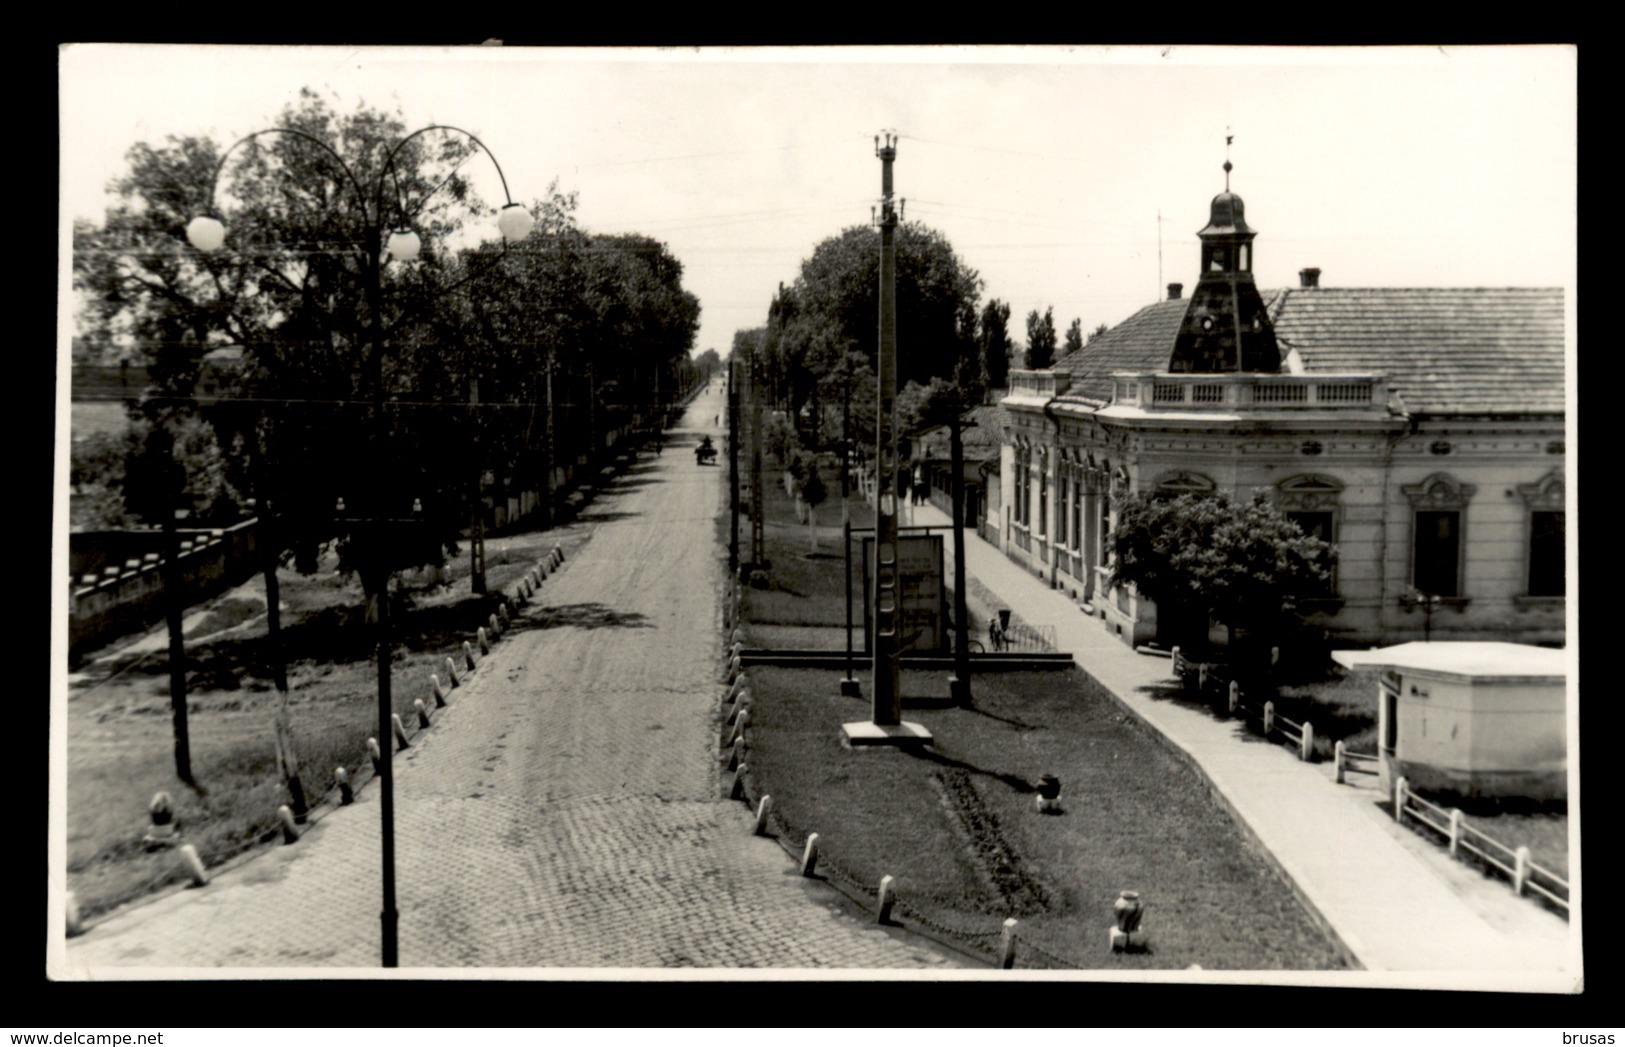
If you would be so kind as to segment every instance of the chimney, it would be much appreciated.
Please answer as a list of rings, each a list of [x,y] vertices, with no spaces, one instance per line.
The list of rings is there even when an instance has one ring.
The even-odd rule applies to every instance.
[[[1167,285],[1168,295],[1168,300],[1177,300],[1181,298],[1182,294],[1182,283],[1174,282]]]
[[[1300,270],[1300,287],[1306,289],[1315,289],[1319,287],[1319,278],[1321,273],[1321,269],[1313,267],[1309,267]]]

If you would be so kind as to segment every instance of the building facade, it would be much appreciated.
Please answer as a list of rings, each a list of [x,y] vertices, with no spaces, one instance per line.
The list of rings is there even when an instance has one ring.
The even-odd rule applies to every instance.
[[[1338,565],[1324,595],[1302,606],[1310,623],[1341,644],[1375,644],[1432,638],[1561,643],[1565,636],[1567,554],[1564,299],[1561,289],[1321,288],[1318,269],[1302,270],[1298,288],[1260,291],[1252,279],[1252,238],[1241,199],[1227,190],[1213,200],[1210,224],[1201,231],[1203,273],[1189,299],[1180,286],[1046,370],[1012,372],[1001,456],[999,542],[1004,551],[1112,625],[1127,643],[1159,639],[1154,604],[1108,584],[1111,533],[1121,501],[1138,492],[1221,492],[1241,500],[1262,493],[1309,532],[1337,545]]]

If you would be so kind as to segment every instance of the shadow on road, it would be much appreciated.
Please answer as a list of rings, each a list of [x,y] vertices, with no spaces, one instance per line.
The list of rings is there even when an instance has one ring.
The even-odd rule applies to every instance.
[[[617,611],[600,603],[593,602],[541,607],[529,610],[510,627],[514,632],[567,627],[589,629],[612,628],[654,628],[653,624],[642,613]]]

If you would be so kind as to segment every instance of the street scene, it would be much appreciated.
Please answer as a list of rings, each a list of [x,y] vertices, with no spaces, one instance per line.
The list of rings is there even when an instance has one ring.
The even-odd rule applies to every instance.
[[[54,981],[373,976],[574,979],[887,977],[1461,989],[1563,995],[1582,991],[1575,540],[1567,521],[1573,350],[1572,48],[1385,49],[1344,65],[1292,50],[1090,53],[1023,47],[975,56],[913,48],[577,55],[491,43],[472,52],[69,45],[64,51],[64,146],[101,180],[65,176],[56,531],[47,972]],[[1490,148],[1496,121],[1461,98],[1502,90],[1547,143],[1539,173],[1479,169],[1452,187],[1368,165],[1363,226],[1333,204],[1354,176],[1298,138],[1285,83],[1347,117],[1315,142],[1411,163],[1413,175]],[[1068,146],[998,138],[1001,104],[1041,96],[1052,120],[1091,93],[1137,99],[1125,112],[1078,117],[1125,157],[1122,173],[1082,172]],[[89,102],[115,68],[221,92],[208,113]],[[549,159],[484,89],[565,90],[583,106],[558,126]],[[1515,193],[1540,202],[1517,258],[1484,247],[1473,209]],[[1159,90],[1189,107],[1166,145],[1135,137]],[[834,91],[846,98],[791,135],[764,110]],[[915,100],[895,64],[916,64],[937,94]],[[727,119],[658,118],[674,98]],[[894,108],[913,125],[846,127]],[[414,88],[377,93],[407,68]]]

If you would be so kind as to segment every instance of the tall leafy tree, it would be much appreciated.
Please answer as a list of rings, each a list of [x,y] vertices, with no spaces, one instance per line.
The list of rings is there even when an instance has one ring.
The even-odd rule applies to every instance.
[[[1240,502],[1223,495],[1183,494],[1175,497],[1141,492],[1123,504],[1113,536],[1112,586],[1131,584],[1188,629],[1187,643],[1201,644],[1209,617],[1235,630],[1244,630],[1257,639],[1279,635],[1294,618],[1297,602],[1322,593],[1336,550],[1321,539],[1309,537],[1261,496]]]
[[[995,298],[990,300],[983,309],[979,317],[977,332],[977,339],[983,363],[983,372],[989,387],[999,390],[1007,386],[1012,343],[1008,328],[1011,311],[1010,304]]]
[[[1053,307],[1049,307],[1041,316],[1036,310],[1030,312],[1026,320],[1027,340],[1025,361],[1027,369],[1045,369],[1051,367],[1055,359],[1056,341],[1056,332],[1053,317]]]
[[[131,149],[129,172],[112,186],[118,198],[101,225],[76,227],[75,284],[92,304],[89,337],[128,340],[148,359],[154,387],[138,409],[167,425],[196,410],[189,401],[205,352],[228,343],[244,349],[240,385],[209,413],[243,493],[275,501],[285,539],[302,567],[314,568],[316,550],[338,532],[345,557],[358,545],[334,512],[335,501],[346,494],[355,506],[361,490],[387,490],[401,501],[375,510],[405,514],[416,497],[426,509],[423,525],[395,550],[398,565],[433,558],[440,542],[454,538],[461,516],[437,466],[455,445],[441,430],[451,420],[442,412],[420,409],[426,393],[411,365],[415,349],[431,338],[428,316],[461,274],[448,243],[468,217],[483,211],[461,169],[474,148],[464,137],[434,131],[404,143],[385,170],[385,159],[408,132],[398,116],[364,108],[341,116],[309,89],[266,126],[295,132],[262,134],[235,149],[215,182],[223,147],[201,138],[172,139],[161,148],[140,144]],[[382,209],[386,224],[409,223],[425,237],[419,261],[384,266],[381,314],[370,315],[363,255],[382,246],[362,243],[366,215]],[[212,209],[222,212],[230,233],[225,250],[204,255],[187,244],[183,230],[192,218]],[[390,434],[390,453],[363,453],[384,430]],[[192,491],[200,478],[184,475],[177,482]],[[381,418],[372,401],[381,388],[384,404]],[[377,549],[380,539],[369,535],[360,541]]]
[[[1062,352],[1063,357],[1083,348],[1084,344],[1084,338],[1082,333],[1081,318],[1075,318],[1068,327]]]
[[[768,351],[784,372],[787,407],[796,412],[806,401],[819,377],[838,371],[847,352],[859,352],[873,369],[878,353],[880,235],[869,226],[854,226],[820,243],[802,264],[796,281],[778,295],[768,331]],[[974,353],[974,319],[982,285],[981,277],[959,258],[944,235],[914,221],[900,225],[896,234],[897,280],[898,383],[928,382],[932,376],[953,377],[963,358]]]

